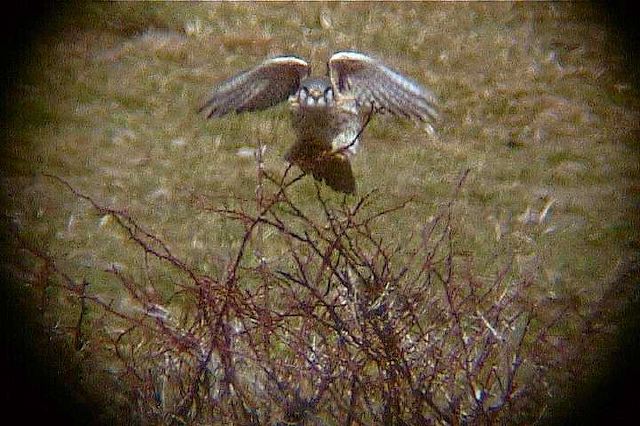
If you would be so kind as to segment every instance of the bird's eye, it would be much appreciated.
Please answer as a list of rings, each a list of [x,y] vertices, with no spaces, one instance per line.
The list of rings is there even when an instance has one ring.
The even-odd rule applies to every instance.
[[[325,89],[324,94],[324,98],[328,101],[326,102],[331,102],[333,99],[333,91],[331,87],[329,87]]]
[[[303,86],[300,90],[298,95],[299,97],[299,99],[304,100],[308,98],[309,96],[309,92],[307,88]]]

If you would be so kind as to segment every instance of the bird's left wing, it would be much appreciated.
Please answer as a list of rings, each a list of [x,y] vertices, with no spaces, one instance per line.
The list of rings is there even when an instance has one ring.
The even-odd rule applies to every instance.
[[[417,121],[435,122],[438,118],[437,101],[435,95],[421,85],[391,69],[379,61],[361,53],[345,51],[336,53],[331,57],[328,64],[330,79],[335,90],[342,94],[351,94],[362,108],[372,108],[376,112],[383,112],[387,111],[395,115],[402,116]]]
[[[292,94],[296,92],[302,79],[308,76],[310,72],[310,65],[305,61],[299,58],[291,56],[284,56],[268,59],[252,69],[245,71],[222,82],[214,89],[209,100],[199,108],[199,112],[206,111],[207,117],[218,117],[233,112],[237,113],[265,109],[284,101]]]

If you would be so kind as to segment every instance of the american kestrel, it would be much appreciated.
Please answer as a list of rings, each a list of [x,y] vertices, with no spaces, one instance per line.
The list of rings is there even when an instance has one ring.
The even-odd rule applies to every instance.
[[[200,112],[205,111],[208,118],[222,116],[233,111],[237,113],[266,109],[288,99],[292,111],[293,125],[297,134],[297,140],[285,155],[285,159],[334,189],[346,193],[355,193],[356,186],[349,159],[355,154],[364,123],[372,113],[389,113],[419,122],[425,122],[428,127],[438,118],[435,95],[416,82],[398,73],[377,60],[358,52],[343,51],[336,53],[329,58],[327,76],[318,78],[310,77],[311,68],[308,62],[295,56],[283,56],[268,59],[255,67],[223,81],[214,89],[210,99],[200,108]]]

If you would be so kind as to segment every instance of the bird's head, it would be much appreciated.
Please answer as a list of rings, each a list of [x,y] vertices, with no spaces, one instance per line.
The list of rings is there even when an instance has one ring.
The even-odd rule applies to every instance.
[[[323,108],[332,107],[334,102],[333,89],[328,79],[324,78],[312,78],[301,81],[299,90],[298,91],[298,101],[302,108]]]

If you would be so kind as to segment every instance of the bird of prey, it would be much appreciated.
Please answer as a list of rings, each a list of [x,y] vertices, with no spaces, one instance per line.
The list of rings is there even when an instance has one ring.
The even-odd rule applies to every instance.
[[[311,77],[311,65],[303,59],[293,56],[283,56],[267,59],[255,67],[240,73],[222,82],[214,89],[210,98],[199,110],[205,112],[208,118],[219,117],[232,112],[238,113],[265,109],[287,100],[290,104],[297,140],[285,155],[285,159],[316,179],[324,182],[334,190],[346,193],[355,193],[356,185],[349,159],[355,154],[363,127],[373,113],[389,113],[418,122],[425,122],[428,127],[438,118],[436,99],[432,92],[373,58],[361,53],[349,51],[342,51],[334,54],[327,63],[327,77]]]

